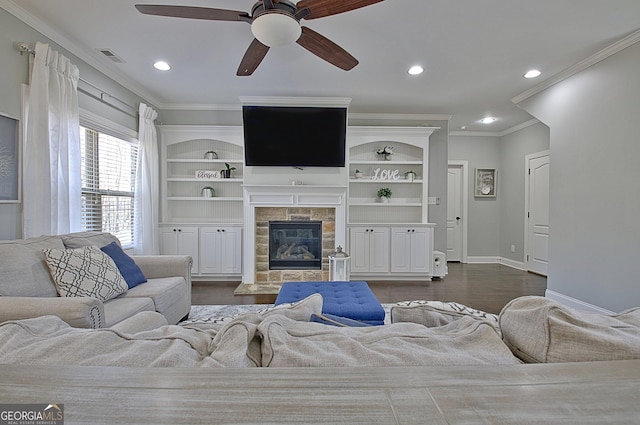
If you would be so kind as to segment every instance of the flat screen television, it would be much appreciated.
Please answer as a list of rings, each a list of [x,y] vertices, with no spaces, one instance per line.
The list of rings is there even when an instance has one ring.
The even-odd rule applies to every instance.
[[[245,162],[246,166],[281,166],[304,167],[345,167],[345,145],[347,121],[347,108],[331,107],[294,107],[272,106],[243,106],[244,150]]]

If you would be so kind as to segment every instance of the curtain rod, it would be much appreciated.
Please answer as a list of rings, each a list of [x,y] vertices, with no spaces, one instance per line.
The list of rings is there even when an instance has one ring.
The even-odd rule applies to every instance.
[[[128,104],[128,103],[109,93],[92,83],[80,77],[79,76],[79,81],[93,88],[99,92],[99,96],[79,87],[78,88],[79,91],[125,114],[137,119],[139,115],[123,109],[105,100],[105,96],[111,98],[134,111],[138,109]],[[28,44],[24,42],[16,42],[16,49],[20,52],[21,56],[26,53],[32,56],[35,56],[35,51],[29,48]]]

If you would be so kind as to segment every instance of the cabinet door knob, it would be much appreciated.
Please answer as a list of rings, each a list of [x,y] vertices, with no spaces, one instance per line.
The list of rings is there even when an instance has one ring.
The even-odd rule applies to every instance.
[[[178,232],[181,232],[182,230],[183,229],[178,229]]]
[[[178,230],[174,228],[173,230],[172,228],[173,232],[175,232]]]

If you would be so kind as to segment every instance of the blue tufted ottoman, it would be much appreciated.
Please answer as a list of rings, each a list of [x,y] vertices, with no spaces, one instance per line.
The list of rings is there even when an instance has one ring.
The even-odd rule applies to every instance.
[[[321,294],[323,298],[323,313],[349,318],[373,325],[384,325],[385,312],[382,306],[368,286],[365,281],[321,281],[317,282],[284,282],[276,299],[275,305],[299,301],[315,293]]]

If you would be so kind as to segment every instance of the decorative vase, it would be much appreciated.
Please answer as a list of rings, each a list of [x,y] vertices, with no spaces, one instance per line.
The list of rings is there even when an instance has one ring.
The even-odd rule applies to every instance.
[[[218,159],[218,156],[216,152],[214,151],[207,151],[204,155],[204,159],[210,160],[217,159]]]
[[[362,178],[363,177],[363,173],[361,172],[356,172],[354,175],[355,178],[358,179]]]
[[[231,170],[226,169],[222,169],[221,172],[221,177],[224,178],[230,178],[231,176]]]
[[[201,196],[206,198],[210,198],[215,197],[215,192],[214,188],[210,187],[203,187],[201,191]]]
[[[387,197],[381,197],[380,200],[383,203],[389,203],[389,198]]]

